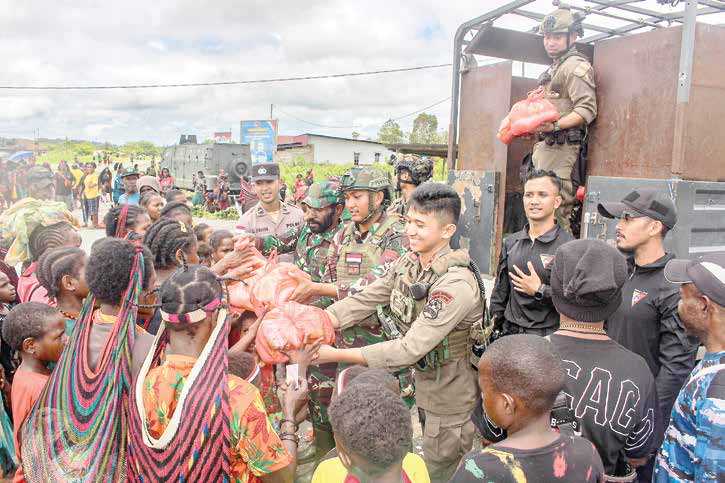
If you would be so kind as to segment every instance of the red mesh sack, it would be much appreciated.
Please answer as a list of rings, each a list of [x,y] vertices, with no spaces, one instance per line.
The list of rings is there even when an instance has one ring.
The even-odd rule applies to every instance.
[[[538,127],[545,123],[555,121],[559,119],[560,115],[557,109],[549,100],[545,98],[544,88],[540,87],[529,93],[527,98],[514,104],[509,114],[510,124],[510,131],[513,136],[518,136],[526,134],[534,133]]]
[[[261,360],[268,364],[285,363],[289,360],[285,352],[302,348],[306,344],[310,344],[319,340],[325,344],[332,344],[335,340],[335,334],[330,317],[325,311],[316,307],[301,304],[294,302],[288,302],[267,312],[258,329],[255,341],[255,348]]]
[[[254,286],[264,273],[264,269],[268,262],[256,249],[248,238],[241,238],[235,242],[235,251],[244,252],[248,252],[249,256],[243,265],[235,269],[231,269],[226,275],[232,278],[240,277],[245,279],[230,286],[229,287],[229,303],[232,310],[237,312],[248,311],[254,311],[256,307],[252,304],[251,297],[251,288]],[[250,263],[254,268],[251,273],[245,273]]]
[[[257,280],[250,284],[251,288],[251,304],[254,308],[255,313],[259,316],[263,315],[267,311],[280,306],[288,301],[298,284],[297,277],[309,278],[309,276],[293,264],[284,262],[276,262],[276,255],[274,259],[270,260],[265,267],[261,276]]]
[[[503,120],[500,125],[499,129],[497,133],[497,138],[503,143],[508,145],[512,141],[514,136],[511,132],[510,128],[511,126],[510,117],[507,115]]]

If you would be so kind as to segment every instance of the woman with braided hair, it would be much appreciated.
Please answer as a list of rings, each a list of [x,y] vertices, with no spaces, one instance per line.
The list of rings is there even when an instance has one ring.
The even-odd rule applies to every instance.
[[[180,221],[191,227],[193,226],[193,220],[191,208],[184,202],[177,201],[173,202],[170,202],[165,205],[161,212],[161,218],[165,218]]]
[[[106,235],[110,237],[136,239],[143,239],[144,235],[151,224],[151,219],[144,209],[134,205],[126,204],[113,207],[108,211],[104,218]]]
[[[147,249],[130,241],[114,238],[104,238],[93,244],[84,274],[91,294],[85,301],[76,326],[45,388],[21,430],[23,469],[28,481],[97,481],[126,482],[127,420],[126,406],[132,382],[153,341],[152,337],[136,325],[139,307],[154,303],[155,272]]]
[[[40,285],[45,289],[50,300],[54,303],[66,319],[66,334],[70,335],[81,311],[84,299],[89,294],[89,289],[85,281],[85,270],[88,257],[83,249],[72,247],[52,249],[46,252],[39,258],[36,274]]]
[[[284,398],[286,418],[281,435],[277,434],[268,421],[259,391],[247,381],[228,373],[227,342],[229,327],[223,301],[223,289],[216,275],[204,266],[188,266],[178,270],[162,284],[160,294],[163,323],[134,386],[130,405],[129,428],[128,477],[134,481],[273,481],[292,482],[294,474],[297,440],[294,416],[298,401],[305,399],[307,390],[305,377],[299,380],[299,389],[288,389]],[[310,351],[303,357],[310,358]]]
[[[150,226],[144,238],[144,243],[150,250],[153,256],[153,261],[160,283],[164,282],[176,269],[184,265],[198,263],[197,246],[196,236],[190,226],[181,221],[168,218],[162,218]]]

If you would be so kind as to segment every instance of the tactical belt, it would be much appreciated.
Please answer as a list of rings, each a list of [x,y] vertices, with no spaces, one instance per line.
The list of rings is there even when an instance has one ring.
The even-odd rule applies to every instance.
[[[584,138],[584,132],[578,128],[571,128],[569,129],[561,130],[554,132],[538,133],[538,141],[544,141],[548,146],[568,144],[573,145],[580,145]]]

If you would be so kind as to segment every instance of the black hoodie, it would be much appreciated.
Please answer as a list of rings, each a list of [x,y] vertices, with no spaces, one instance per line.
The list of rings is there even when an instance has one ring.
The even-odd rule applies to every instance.
[[[619,308],[606,322],[608,335],[621,345],[644,358],[654,377],[664,424],[663,428],[667,426],[671,410],[678,393],[694,366],[698,344],[696,339],[687,336],[677,313],[677,307],[680,300],[679,286],[668,282],[664,276],[664,268],[667,262],[676,257],[668,253],[657,261],[644,266],[636,266],[633,257],[628,259],[629,276],[622,289],[622,302]]]

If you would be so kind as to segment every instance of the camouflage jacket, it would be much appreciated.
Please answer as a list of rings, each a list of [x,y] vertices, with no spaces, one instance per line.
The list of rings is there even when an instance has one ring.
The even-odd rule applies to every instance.
[[[338,233],[344,231],[345,224],[341,221],[336,227],[323,233],[317,234],[312,232],[307,224],[303,227],[296,245],[296,265],[305,272],[309,274],[314,282],[330,283],[334,280],[330,277],[328,260],[331,255],[330,251],[334,239]],[[332,304],[335,301],[329,297],[321,297],[311,304],[323,308]]]
[[[389,267],[401,256],[409,250],[408,238],[404,233],[404,224],[402,220],[393,229],[389,230],[382,239],[381,243],[383,250],[381,263],[350,285],[338,284],[338,299],[360,292],[363,288],[384,275]],[[356,224],[351,236],[345,236],[345,230],[340,230],[334,238],[328,259],[328,275],[333,283],[337,282],[337,267],[339,255],[342,247],[352,242],[363,243],[369,240],[388,217],[393,215],[386,213],[365,233],[361,233]]]

